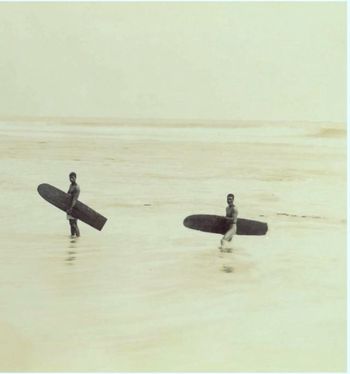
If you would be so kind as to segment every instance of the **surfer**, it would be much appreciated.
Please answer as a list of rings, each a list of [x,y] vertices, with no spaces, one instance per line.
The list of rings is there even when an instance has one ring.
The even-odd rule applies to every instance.
[[[70,214],[72,214],[72,210],[76,203],[79,197],[80,192],[80,188],[76,181],[77,176],[75,172],[71,172],[69,175],[69,179],[71,183],[70,188],[69,186],[68,194],[70,197],[67,210],[67,219],[69,220],[71,233],[71,237],[75,237],[74,236],[78,237],[80,236],[80,232],[77,223],[77,219]]]
[[[226,217],[229,218],[232,222],[230,227],[221,240],[221,245],[220,249],[225,249],[228,242],[232,241],[232,239],[236,233],[237,229],[237,221],[238,211],[234,204],[233,205],[234,199],[234,195],[231,193],[227,195],[227,201],[228,205],[226,208]]]

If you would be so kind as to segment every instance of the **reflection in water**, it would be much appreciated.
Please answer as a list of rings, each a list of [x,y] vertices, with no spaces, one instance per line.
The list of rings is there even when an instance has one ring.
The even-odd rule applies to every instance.
[[[234,272],[234,270],[233,266],[227,265],[223,265],[221,269],[223,272],[230,273]]]
[[[70,243],[68,247],[69,248],[67,252],[68,256],[65,260],[66,264],[71,265],[73,265],[75,260],[76,260],[76,256],[75,256],[77,252],[76,253],[77,243],[77,238],[71,238],[70,241]]]
[[[222,248],[220,247],[219,249],[221,253],[231,253],[233,252],[233,248],[231,247]]]

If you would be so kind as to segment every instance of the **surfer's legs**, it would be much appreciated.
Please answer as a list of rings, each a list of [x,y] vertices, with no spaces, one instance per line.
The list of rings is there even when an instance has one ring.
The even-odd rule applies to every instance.
[[[71,219],[69,220],[70,224],[71,234],[72,236],[76,235],[78,237],[80,236],[80,232],[77,225],[77,220],[75,219]]]
[[[74,236],[75,235],[74,220],[70,219],[69,221],[70,225],[71,236]]]
[[[231,242],[233,238],[236,233],[236,224],[234,224],[225,234],[221,241],[221,245],[223,249],[228,243],[229,242]]]
[[[80,232],[77,224],[77,220],[75,220],[75,232],[77,237],[80,237]]]

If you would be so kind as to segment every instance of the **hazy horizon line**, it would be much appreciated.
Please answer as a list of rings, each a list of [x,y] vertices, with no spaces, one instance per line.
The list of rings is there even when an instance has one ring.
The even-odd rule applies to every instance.
[[[122,125],[162,125],[171,124],[184,125],[188,124],[197,125],[206,125],[214,123],[221,124],[252,125],[257,123],[276,124],[276,123],[301,124],[309,123],[322,124],[347,125],[347,121],[322,120],[288,120],[250,119],[209,119],[187,118],[145,118],[131,117],[127,118],[115,117],[108,117],[96,116],[92,117],[76,116],[0,116],[0,122],[8,121],[11,122],[17,122],[21,121],[26,122],[62,122],[66,124],[81,124],[83,123],[89,125],[97,124]]]

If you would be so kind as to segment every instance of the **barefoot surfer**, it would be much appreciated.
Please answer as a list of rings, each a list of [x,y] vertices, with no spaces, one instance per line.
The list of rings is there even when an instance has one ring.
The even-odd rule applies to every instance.
[[[80,236],[80,232],[77,223],[77,219],[70,214],[72,214],[72,210],[76,203],[79,197],[80,192],[80,188],[76,181],[77,176],[75,172],[71,172],[69,175],[69,179],[71,183],[71,184],[68,191],[70,198],[67,209],[67,220],[68,218],[70,224],[71,236],[74,237],[74,236],[78,237]]]
[[[221,247],[219,248],[223,249],[227,247],[224,247],[230,242],[236,233],[237,227],[237,221],[238,211],[234,204],[233,205],[234,199],[234,195],[231,193],[227,195],[227,201],[228,205],[226,208],[226,217],[229,218],[232,223],[228,231],[226,232],[221,241]]]

